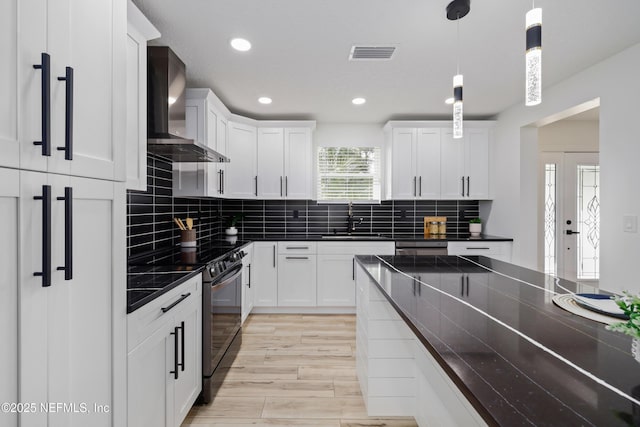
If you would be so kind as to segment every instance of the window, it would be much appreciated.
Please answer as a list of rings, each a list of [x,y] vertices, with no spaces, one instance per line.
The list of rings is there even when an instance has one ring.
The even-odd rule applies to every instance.
[[[380,201],[381,197],[380,147],[319,147],[318,152],[318,164],[317,197],[319,201]]]

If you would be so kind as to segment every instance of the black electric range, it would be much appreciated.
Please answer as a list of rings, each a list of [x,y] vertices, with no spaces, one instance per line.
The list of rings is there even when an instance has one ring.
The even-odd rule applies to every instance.
[[[213,240],[193,248],[184,248],[177,246],[163,250],[149,252],[129,258],[128,263],[127,294],[127,312],[131,313],[197,274],[206,270],[205,275],[215,273],[211,271],[211,267],[219,269],[224,268],[225,263],[218,262],[234,252],[248,242],[240,241]]]

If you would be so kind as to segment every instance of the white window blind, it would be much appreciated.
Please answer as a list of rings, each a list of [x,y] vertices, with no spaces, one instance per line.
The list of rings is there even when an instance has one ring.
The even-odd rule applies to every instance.
[[[380,147],[318,147],[318,164],[317,197],[319,201],[381,201],[381,180]]]

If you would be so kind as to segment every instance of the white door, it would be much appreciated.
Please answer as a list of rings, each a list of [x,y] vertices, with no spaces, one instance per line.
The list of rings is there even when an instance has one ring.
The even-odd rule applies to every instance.
[[[19,74],[26,71],[27,75],[40,76],[31,65],[31,70],[25,70],[25,65],[18,60],[24,60],[26,55],[21,54],[19,42],[18,31],[19,22],[18,5],[26,3],[22,0],[3,0],[0,4],[0,50],[3,59],[0,63],[0,91],[3,95],[0,99],[0,154],[0,166],[18,168],[20,160],[20,143],[18,133],[18,93],[25,89],[27,77]],[[38,155],[38,147],[32,144],[28,147],[34,155]],[[29,87],[39,88],[40,81],[36,79]],[[37,54],[31,57],[38,59]],[[32,20],[35,17],[27,17]],[[24,82],[25,86],[20,87]]]
[[[562,277],[573,281],[587,282],[599,280],[600,204],[600,192],[599,157],[597,153],[564,153],[563,195],[559,228],[562,238],[563,270]]]
[[[284,255],[279,255],[278,278],[278,306],[290,307],[305,306],[316,306],[316,255]]]
[[[311,130],[308,128],[285,128],[284,168],[285,182],[284,194],[287,199],[311,199],[311,176],[312,164],[311,166],[312,151]]]
[[[417,180],[414,155],[415,151],[416,130],[408,128],[393,129],[392,142],[392,198],[398,200],[415,198],[417,193],[416,188],[417,184]]]
[[[0,216],[7,226],[0,228],[0,238],[5,248],[0,259],[0,322],[3,326],[0,330],[0,340],[3,344],[0,348],[0,358],[3,362],[0,366],[0,402],[19,402],[18,397],[18,254],[19,242],[18,235],[19,171],[12,169],[0,169]],[[9,426],[17,425],[17,413],[1,413],[0,418],[0,424]]]
[[[423,199],[435,199],[440,197],[440,129],[418,129],[415,150],[416,173],[418,181],[417,186],[417,197]]]
[[[252,285],[254,288],[254,300],[255,306],[272,307],[277,306],[278,296],[278,288],[277,243],[273,242],[253,242],[253,258],[251,275]]]
[[[317,306],[355,306],[355,264],[353,255],[326,255],[322,254],[317,256]]]
[[[453,139],[452,129],[442,129],[441,134],[441,199],[462,199],[466,194],[463,187],[467,185],[464,181],[464,139]]]
[[[230,163],[226,164],[223,184],[226,196],[249,199],[254,199],[256,196],[256,180],[257,172],[256,163],[257,137],[256,128],[251,126],[230,122],[228,126],[229,137],[227,147],[227,155],[230,159]]]
[[[465,178],[465,196],[475,200],[489,198],[489,129],[468,129],[464,138]]]
[[[265,199],[277,199],[284,198],[284,128],[258,128],[257,155],[257,197]]]

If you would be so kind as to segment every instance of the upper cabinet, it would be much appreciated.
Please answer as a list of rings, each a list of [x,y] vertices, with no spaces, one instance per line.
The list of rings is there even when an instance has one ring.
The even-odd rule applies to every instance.
[[[490,128],[494,122],[472,122],[465,122],[465,133],[462,139],[453,139],[451,129],[446,122],[390,122],[386,125],[388,145],[388,151],[387,198],[399,200],[426,199],[468,199],[481,200],[490,198],[489,185],[489,170]]]
[[[312,125],[308,127],[286,128],[258,128],[257,163],[257,197],[261,199],[311,199],[311,169],[312,141],[311,137]]]
[[[440,129],[436,128],[398,128],[392,130],[391,153],[391,199],[432,199],[440,197]]]
[[[490,198],[489,187],[489,128],[467,128],[464,133],[464,138],[454,140],[450,128],[442,131],[441,159],[442,171],[441,199],[466,199],[481,200]]]
[[[125,180],[125,133],[126,111],[125,104],[126,78],[125,74],[126,30],[126,3],[122,1],[100,0],[90,2],[61,0],[12,0],[3,2],[0,8],[4,61],[0,67],[1,85],[6,85],[0,105],[0,147],[3,151],[1,165],[33,170],[121,181]]]
[[[257,132],[256,127],[236,122],[228,122],[228,133],[227,156],[230,160],[223,175],[223,186],[228,197],[248,199],[256,198],[257,192]]]
[[[226,108],[210,89],[187,89],[185,102],[186,110],[186,137],[191,138],[223,155],[227,155],[228,133],[228,123],[227,118],[230,114]],[[224,180],[226,169],[225,163],[212,163],[208,162],[192,163],[177,163],[173,162],[174,196],[225,197],[227,193]]]
[[[126,76],[126,109],[127,113],[126,122],[126,189],[146,191],[147,185],[147,41],[161,37],[158,31],[133,3],[129,0],[127,6],[127,17]]]

